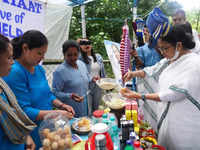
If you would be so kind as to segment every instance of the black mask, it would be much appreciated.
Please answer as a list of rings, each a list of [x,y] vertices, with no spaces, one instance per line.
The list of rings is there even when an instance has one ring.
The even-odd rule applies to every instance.
[[[80,45],[91,45],[91,41],[81,40],[80,43]]]

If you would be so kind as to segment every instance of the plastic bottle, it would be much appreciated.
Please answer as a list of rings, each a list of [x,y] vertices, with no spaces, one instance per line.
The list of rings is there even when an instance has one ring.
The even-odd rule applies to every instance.
[[[109,123],[110,121],[108,119],[108,114],[105,114],[105,112],[102,116],[102,123],[104,123],[108,125],[110,129]]]
[[[112,139],[113,136],[113,127],[117,126],[116,122],[115,121],[115,117],[113,116],[110,117],[109,125],[110,129],[109,130],[109,135],[110,133],[112,140],[113,138]]]
[[[136,136],[135,132],[131,131],[133,132],[130,132],[129,139],[134,143],[135,140],[136,142]]]
[[[112,139],[114,147],[114,150],[120,150],[120,146],[119,135],[119,130],[117,126],[118,125],[116,125],[112,127],[113,131]]]
[[[123,150],[134,150],[134,148],[132,144],[132,141],[131,140],[127,140],[126,143],[125,149]]]

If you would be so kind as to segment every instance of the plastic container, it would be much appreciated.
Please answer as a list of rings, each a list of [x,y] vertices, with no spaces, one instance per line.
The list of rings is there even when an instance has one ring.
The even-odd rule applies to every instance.
[[[93,116],[92,119],[93,124],[94,124],[102,122],[102,115],[104,114],[104,110],[97,110],[93,112]]]
[[[39,128],[40,138],[42,142],[43,147],[41,147],[45,150],[46,149],[50,149],[57,150],[64,149],[66,150],[71,148],[72,146],[72,141],[70,125],[69,126],[68,120],[67,118],[58,113],[51,113],[47,115],[46,115],[41,123]]]
[[[107,125],[103,123],[98,123],[92,126],[92,133],[93,133],[91,137],[89,138],[90,144],[90,149],[95,150],[95,139],[96,135],[100,134],[104,134],[106,138],[106,146],[108,150],[113,150],[113,143],[111,137],[108,132],[108,128],[109,129]]]
[[[95,141],[95,149],[98,150],[107,150],[106,145],[106,138],[104,134],[98,134],[97,136],[96,134]]]

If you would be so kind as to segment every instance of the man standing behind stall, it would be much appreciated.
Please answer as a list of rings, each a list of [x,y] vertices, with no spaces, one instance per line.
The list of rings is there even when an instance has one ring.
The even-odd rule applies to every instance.
[[[186,18],[186,15],[184,10],[180,9],[178,9],[172,17],[173,19],[173,25],[180,24],[184,24],[189,23]],[[192,29],[192,33],[195,44],[195,48],[193,49],[191,49],[191,51],[196,53],[199,54],[200,54],[200,40],[198,34],[196,30]]]

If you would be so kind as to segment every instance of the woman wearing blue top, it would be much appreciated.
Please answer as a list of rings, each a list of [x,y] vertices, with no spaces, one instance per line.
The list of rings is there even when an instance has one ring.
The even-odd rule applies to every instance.
[[[85,65],[82,61],[78,60],[79,52],[79,46],[77,42],[72,40],[69,40],[64,42],[62,51],[63,51],[64,58],[65,60],[62,64],[57,67],[53,74],[53,86],[52,84],[54,95],[55,93],[56,97],[63,101],[65,103],[72,106],[74,108],[75,112],[75,117],[87,116],[88,114],[88,109],[87,96],[86,96],[90,79],[89,74]]]
[[[80,46],[81,50],[81,54],[79,58],[81,60],[86,64],[89,74],[90,72],[90,77],[96,79],[104,78],[106,76],[104,66],[103,60],[100,54],[95,54],[92,48],[91,41],[90,41],[87,39],[79,39],[77,40]],[[91,115],[93,111],[97,110],[102,96],[102,91],[97,85],[95,82],[91,82],[89,85],[89,87],[90,91],[88,95],[89,111],[89,115]]]
[[[26,146],[27,144],[26,150],[33,150],[35,149],[35,145],[33,141],[30,137],[29,135],[27,139],[25,137],[30,133],[24,133],[23,129],[27,129],[31,132],[36,126],[25,114],[21,109],[17,102],[17,101],[14,95],[10,89],[4,81],[0,78],[0,144],[1,150],[22,150],[26,149],[24,144],[26,139]],[[2,77],[8,75],[11,69],[11,65],[13,64],[13,59],[12,57],[13,53],[13,49],[9,39],[0,34],[0,77]],[[18,129],[19,126],[23,128]],[[12,116],[12,119],[10,119],[10,116]],[[21,122],[21,126],[20,124],[19,122]]]
[[[14,50],[14,56],[15,62],[12,67],[10,74],[4,78],[7,83],[11,88],[15,94],[18,100],[20,105],[27,115],[39,126],[40,123],[43,119],[46,114],[53,112],[57,112],[69,118],[72,118],[74,114],[73,107],[66,105],[60,101],[56,99],[56,98],[53,94],[50,89],[46,78],[44,69],[38,63],[43,59],[45,54],[47,50],[48,41],[46,37],[39,31],[31,30],[24,33],[22,37],[17,38],[12,41],[13,46]],[[37,146],[36,149],[40,149],[41,145],[38,129],[38,127],[31,133],[32,137]],[[63,110],[52,110],[53,105]]]

